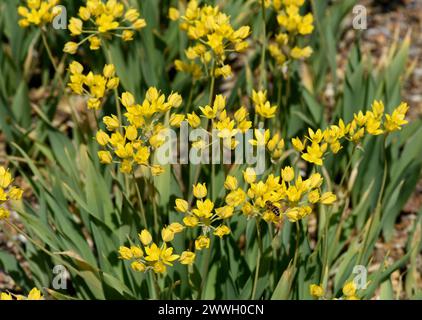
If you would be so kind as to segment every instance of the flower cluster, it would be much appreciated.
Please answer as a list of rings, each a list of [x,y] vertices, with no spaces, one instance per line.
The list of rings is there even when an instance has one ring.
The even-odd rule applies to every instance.
[[[140,18],[140,14],[138,10],[133,8],[126,8],[122,0],[108,0],[106,3],[101,0],[86,0],[86,6],[79,7],[78,18],[72,17],[69,22],[68,28],[73,36],[87,35],[79,42],[70,41],[65,44],[64,51],[70,54],[75,54],[82,43],[89,41],[91,50],[99,50],[104,40],[109,39],[113,36],[119,37],[124,41],[132,41],[136,31],[145,27],[146,23],[144,19]]]
[[[56,7],[60,0],[26,0],[26,6],[18,6],[18,14],[22,17],[19,21],[19,26],[25,28],[31,25],[41,26],[51,22],[56,15],[60,13],[60,9]]]
[[[273,7],[278,12],[277,21],[282,30],[280,31],[271,42],[268,48],[271,55],[279,66],[283,66],[289,59],[302,59],[310,57],[313,51],[310,46],[301,47],[297,45],[299,37],[308,35],[312,33],[314,28],[313,23],[314,22],[313,15],[309,13],[303,16],[299,13],[306,0],[273,0]]]
[[[96,138],[97,142],[106,149],[98,152],[101,163],[106,164],[110,164],[113,160],[113,156],[117,156],[117,161],[120,165],[121,172],[129,174],[133,172],[133,165],[149,167],[153,176],[162,174],[164,169],[161,165],[150,165],[150,157],[153,151],[160,147],[165,141],[165,133],[166,127],[162,121],[161,121],[165,114],[173,108],[178,108],[182,102],[181,96],[177,93],[172,93],[167,97],[159,92],[154,86],[147,90],[145,99],[141,105],[136,103],[133,95],[128,92],[123,93],[121,97],[121,102],[127,111],[123,114],[126,119],[127,125],[121,123],[116,115],[107,116],[102,119],[108,131],[113,133],[109,134],[100,129],[97,133]]]
[[[184,225],[189,228],[201,227],[202,233],[195,241],[195,249],[197,250],[208,249],[210,245],[210,238],[209,236],[211,232],[220,238],[231,233],[230,228],[223,222],[233,216],[234,210],[234,205],[228,205],[214,209],[214,202],[207,198],[208,191],[205,183],[199,183],[193,186],[193,194],[196,199],[195,206],[191,208],[185,199],[176,199],[175,208],[178,212],[185,214],[183,221]],[[237,181],[233,181],[230,187],[237,188]]]
[[[75,94],[87,96],[88,100],[87,105],[89,109],[99,110],[102,104],[102,100],[108,91],[114,90],[119,84],[119,78],[115,76],[115,67],[111,64],[103,66],[103,74],[95,74],[91,71],[86,75],[83,74],[84,68],[80,63],[74,61],[69,65],[70,77],[70,81],[68,85]]]
[[[376,100],[372,105],[371,111],[361,112],[354,114],[353,120],[346,125],[342,119],[339,120],[338,125],[332,125],[323,131],[319,129],[316,132],[311,129],[308,129],[309,136],[302,140],[298,138],[292,138],[293,147],[298,151],[302,153],[302,158],[306,161],[317,165],[322,166],[325,153],[329,147],[333,154],[337,153],[342,149],[341,139],[345,138],[347,140],[357,144],[361,141],[365,134],[374,135],[388,134],[392,132],[400,130],[402,126],[408,123],[405,117],[409,107],[406,103],[401,103],[391,114],[384,114],[384,104]],[[306,146],[308,140],[310,145]]]
[[[235,30],[230,23],[230,17],[224,13],[220,11],[218,6],[213,7],[209,5],[199,6],[197,0],[191,0],[188,4],[184,15],[180,17],[180,14],[176,8],[170,8],[169,15],[172,20],[181,19],[180,28],[187,33],[189,39],[193,40],[194,44],[188,48],[185,52],[189,62],[184,62],[180,60],[175,61],[176,70],[191,73],[196,80],[203,75],[203,68],[208,76],[213,74],[216,78],[222,76],[227,79],[232,73],[230,65],[224,63],[229,52],[242,52],[248,47],[248,43],[244,40],[250,35],[250,29],[247,25]]]
[[[23,190],[15,186],[11,186],[13,179],[10,172],[5,168],[0,166],[0,220],[6,219],[10,216],[10,212],[3,206],[8,200],[20,200],[23,194]]]
[[[313,173],[309,178],[305,180],[299,175],[295,178],[295,170],[291,167],[287,166],[281,170],[281,177],[270,174],[265,181],[256,181],[256,175],[253,169],[249,168],[243,173],[244,179],[249,185],[246,201],[241,202],[241,210],[245,216],[250,217],[261,216],[265,221],[279,224],[284,215],[290,222],[295,222],[309,215],[312,211],[312,206],[317,204],[330,205],[336,201],[336,196],[331,192],[321,192],[321,186],[324,180],[319,173]],[[231,202],[232,192],[226,196],[226,202]]]
[[[264,129],[254,129],[254,135],[255,139],[251,139],[248,141],[251,145],[259,147],[265,147],[270,154],[272,161],[276,161],[280,159],[282,155],[285,145],[285,141],[278,132],[271,137],[270,129],[262,130]]]
[[[267,99],[267,91],[261,91],[255,92],[257,91],[253,90],[252,95],[252,100],[254,104],[255,108],[255,112],[261,117],[267,119],[273,118],[275,115],[277,110],[277,106],[271,106],[270,102]]]
[[[5,293],[5,292],[0,293],[0,300],[15,300],[13,299],[20,300],[44,300],[44,299],[41,293],[37,288],[33,288],[29,293],[27,297],[21,295],[17,295],[9,293]]]
[[[210,120],[212,124],[212,128],[217,134],[218,138],[223,139],[223,146],[228,149],[234,149],[239,142],[235,138],[236,134],[245,132],[252,127],[252,122],[249,121],[247,109],[243,106],[234,112],[233,118],[227,115],[226,106],[226,98],[222,95],[217,95],[214,100],[212,107],[208,105],[199,108],[202,114],[202,116]],[[201,124],[200,117],[194,112],[187,115],[187,121],[192,128],[198,128]],[[208,145],[204,140],[200,139],[193,143],[193,147],[199,149],[204,149]],[[208,132],[204,129],[208,134]]]
[[[146,230],[142,230],[138,237],[143,247],[135,245],[128,247],[122,245],[119,249],[120,259],[131,261],[131,269],[138,272],[147,272],[151,270],[158,274],[166,273],[167,266],[173,266],[173,262],[177,260],[182,264],[187,265],[192,265],[195,259],[195,254],[189,251],[184,251],[179,255],[173,253],[174,248],[166,244],[174,239],[174,235],[183,231],[184,227],[178,223],[173,223],[163,229],[161,234],[163,242],[160,246],[153,242],[151,234]]]
[[[345,283],[342,289],[343,296],[338,299],[343,300],[359,300],[358,294],[358,290],[357,286],[353,280]],[[322,286],[315,284],[311,284],[309,288],[310,292],[311,295],[316,298],[320,299],[320,298],[324,299],[325,292]]]

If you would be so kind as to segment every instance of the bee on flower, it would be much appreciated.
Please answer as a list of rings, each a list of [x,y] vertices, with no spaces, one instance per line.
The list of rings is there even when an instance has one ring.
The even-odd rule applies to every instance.
[[[13,183],[13,179],[11,174],[9,170],[1,166],[0,167],[0,220],[8,219],[10,215],[10,211],[5,206],[9,201],[13,201],[20,200],[23,194],[23,190],[18,187],[12,185]]]
[[[304,218],[312,213],[314,205],[318,203],[325,205],[332,205],[336,200],[336,196],[331,192],[322,192],[321,187],[324,180],[319,173],[312,174],[308,179],[304,180],[299,174],[296,178],[295,170],[288,166],[281,169],[280,176],[276,176],[272,173],[264,180],[257,181],[253,169],[249,169],[244,172],[244,180],[248,183],[249,187],[246,193],[246,199],[239,203],[242,213],[249,218],[260,216],[263,220],[277,225],[281,223],[284,217],[291,222],[295,222]],[[226,198],[226,202],[230,200],[230,192]]]
[[[188,62],[180,60],[175,60],[175,66],[178,71],[190,73],[194,79],[199,79],[205,74],[209,76],[226,78],[232,76],[232,71],[231,66],[225,63],[228,53],[233,52],[240,53],[244,51],[248,48],[248,43],[245,39],[250,35],[250,30],[249,26],[243,26],[235,30],[230,22],[230,17],[221,11],[217,5],[215,7],[208,5],[199,6],[198,1],[192,0],[187,3],[186,11],[182,14],[174,7],[170,8],[169,13],[170,20],[180,20],[180,29],[184,31],[193,44],[184,51]]]
[[[72,37],[83,37],[79,42],[70,41],[65,44],[63,51],[70,54],[75,54],[80,46],[84,43],[88,41],[90,50],[96,50],[100,49],[103,43],[114,36],[120,38],[125,42],[132,41],[136,32],[146,27],[146,21],[141,17],[140,13],[137,9],[127,7],[123,1],[119,0],[87,0],[86,5],[79,8],[78,17],[72,17],[69,21],[68,28]]]

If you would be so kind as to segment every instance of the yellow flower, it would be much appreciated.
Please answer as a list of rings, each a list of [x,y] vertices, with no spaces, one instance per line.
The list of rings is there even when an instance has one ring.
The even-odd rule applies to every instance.
[[[96,139],[98,143],[102,146],[104,146],[108,143],[110,139],[108,135],[104,131],[100,130],[96,133]]]
[[[78,36],[83,35],[84,37],[80,42],[81,44],[89,40],[91,50],[98,50],[101,45],[101,39],[109,39],[113,36],[121,37],[125,41],[129,41],[133,39],[133,31],[138,30],[146,26],[145,20],[140,18],[140,14],[138,10],[133,8],[126,8],[121,0],[110,0],[106,2],[95,0],[88,0],[85,7],[80,7],[78,13],[79,18],[72,17],[68,26],[72,36]]]
[[[145,264],[142,263],[138,261],[135,261],[131,263],[131,266],[132,270],[136,271],[137,272],[143,272],[147,269],[146,268]]]
[[[187,216],[183,218],[183,223],[188,227],[196,227],[199,223],[199,219],[195,216]]]
[[[0,207],[0,220],[4,220],[9,218],[10,216],[10,212],[6,209],[2,207]]]
[[[323,204],[328,205],[334,203],[336,200],[336,196],[331,192],[327,192],[323,194],[322,194],[320,198],[320,202]]]
[[[281,174],[282,178],[285,182],[290,182],[290,181],[294,180],[295,175],[294,170],[292,167],[288,166],[281,170]]]
[[[266,118],[272,118],[274,117],[277,110],[277,106],[271,106],[269,101],[267,101],[263,104],[261,104],[256,106],[256,111],[261,117]]]
[[[183,199],[176,199],[175,202],[176,205],[175,208],[178,212],[184,213],[188,211],[188,206],[189,206],[187,201]]]
[[[286,215],[290,222],[295,222],[299,220],[300,218],[300,212],[299,208],[290,208],[286,211]]]
[[[126,134],[126,138],[131,141],[133,141],[137,139],[138,137],[138,131],[136,127],[132,125],[127,127],[126,128],[125,132]]]
[[[168,102],[172,107],[177,108],[181,105],[183,100],[182,99],[181,95],[177,93],[172,93],[168,98]]]
[[[170,118],[169,123],[172,127],[180,127],[181,123],[185,120],[185,115],[181,114],[172,114]]]
[[[22,198],[23,194],[23,190],[19,188],[15,187],[11,187],[8,193],[8,196],[10,200],[20,200]]]
[[[246,195],[244,191],[240,188],[236,189],[237,190],[232,191],[228,194],[227,195],[225,200],[228,205],[233,207],[240,206],[246,199]]]
[[[134,36],[134,32],[129,30],[124,30],[122,33],[122,40],[126,42],[131,41],[132,41]]]
[[[114,77],[115,73],[115,66],[112,64],[106,64],[103,69],[103,73],[104,77],[109,78],[110,78]]]
[[[139,239],[142,243],[145,246],[149,245],[152,241],[152,237],[150,233],[145,229],[143,230],[142,230],[140,234],[138,234]]]
[[[256,180],[256,175],[255,170],[251,168],[247,168],[243,173],[244,180],[249,184],[251,184],[255,182]]]
[[[98,151],[98,156],[102,164],[110,164],[112,161],[112,157],[110,152],[108,151]]]
[[[197,116],[195,112],[190,113],[192,114],[187,114],[187,120],[190,126],[195,129],[196,128],[200,126],[201,122],[200,118]]]
[[[113,131],[119,128],[120,124],[118,119],[117,116],[113,115],[110,116],[112,117],[108,116],[104,117],[103,120],[104,124],[105,124],[108,131]]]
[[[134,25],[132,25],[135,30],[139,30],[143,28],[147,25],[145,20],[143,19],[138,19],[132,24]]]
[[[199,107],[199,108],[205,117],[209,119],[214,119],[217,115],[218,109],[214,107],[212,108],[208,105],[204,107]]]
[[[183,231],[184,230],[184,226],[179,223],[175,222],[173,223],[172,223],[167,227],[174,233],[179,233]]]
[[[313,204],[317,203],[320,199],[320,195],[318,190],[314,190],[312,191],[308,194],[308,198],[309,202]]]
[[[304,59],[308,58],[312,55],[313,51],[311,47],[308,46],[303,48],[295,47],[293,48],[290,53],[293,59]]]
[[[323,162],[323,155],[327,148],[327,144],[325,144],[321,146],[317,143],[316,142],[312,142],[311,146],[307,146],[307,152],[303,154],[302,153],[302,158],[306,161],[317,165],[322,166]]]
[[[230,234],[231,231],[230,228],[225,225],[221,225],[215,229],[213,234],[221,238],[226,235]]]
[[[173,241],[174,237],[174,232],[168,227],[164,228],[163,228],[161,232],[161,235],[164,242],[168,242]]]
[[[170,7],[169,10],[168,14],[170,19],[170,20],[175,21],[179,19],[180,15],[179,11],[175,8],[174,7]]]
[[[238,182],[236,178],[232,176],[228,175],[226,178],[224,185],[224,186],[227,190],[231,190],[231,191],[235,190],[238,186]]]
[[[348,282],[344,285],[342,290],[344,295],[347,297],[355,296],[356,292],[357,289],[355,284],[353,280]]]
[[[408,123],[408,121],[404,119],[409,108],[407,104],[405,103],[401,103],[393,112],[391,115],[386,114],[385,129],[388,132],[393,132],[401,129],[401,125],[402,126]]]
[[[139,10],[134,9],[130,9],[125,13],[124,18],[127,20],[131,22],[135,22],[139,17],[140,15],[138,11]]]
[[[127,174],[133,173],[132,172],[132,164],[129,160],[125,159],[124,159],[121,164],[120,167],[120,172]]]
[[[10,172],[3,167],[0,166],[0,187],[5,189],[6,188],[11,184],[13,180],[11,175]]]
[[[227,219],[233,216],[234,210],[235,209],[231,206],[226,206],[218,208],[215,210],[217,215],[218,216],[222,219]]]
[[[63,51],[63,52],[67,53],[72,54],[72,55],[76,53],[78,49],[78,44],[70,41],[66,43],[64,48]]]
[[[100,99],[96,98],[91,98],[89,99],[87,105],[89,110],[90,109],[99,110],[101,105],[101,103]]]
[[[76,36],[81,34],[82,32],[82,27],[83,23],[82,20],[75,18],[71,18],[69,22],[68,28],[71,33],[72,36]]]
[[[127,247],[123,246],[120,246],[119,250],[120,258],[126,260],[131,260],[133,257],[133,253],[131,249]]]
[[[206,184],[204,183],[199,183],[195,185],[193,185],[193,193],[195,197],[195,198],[200,199],[205,198],[207,195],[207,191]]]
[[[134,258],[139,258],[143,257],[143,253],[142,249],[138,246],[133,245],[130,249],[132,253]]]
[[[192,212],[198,217],[202,217],[207,219],[211,217],[212,215],[212,211],[214,207],[214,203],[211,200],[207,199],[205,201],[199,200],[196,201],[196,205],[198,207],[192,210]]]
[[[33,288],[29,293],[27,299],[28,300],[42,300],[43,298],[41,292],[37,288]]]
[[[150,168],[151,170],[151,174],[154,176],[158,176],[164,173],[165,171],[164,167],[163,167],[159,165],[154,165]]]
[[[121,97],[121,101],[124,107],[129,108],[135,104],[135,99],[133,95],[129,92],[124,92]]]
[[[305,144],[303,143],[302,142],[299,138],[293,138],[292,140],[292,144],[295,150],[299,152],[302,152],[305,148]]]
[[[310,288],[310,294],[314,297],[319,298],[324,296],[324,289],[320,286],[315,284],[311,284],[309,290]]]
[[[13,299],[10,293],[6,293],[2,292],[1,294],[0,292],[0,300],[13,300]]]
[[[195,253],[188,251],[183,251],[179,259],[180,263],[186,265],[192,265],[194,263],[196,255],[195,254]]]
[[[196,250],[208,249],[210,245],[210,240],[207,236],[201,235],[195,241],[195,246]]]
[[[42,26],[48,23],[50,23],[55,16],[61,12],[55,8],[58,3],[58,0],[27,0],[27,7],[21,6],[18,7],[18,14],[23,18],[18,21],[19,26],[23,27],[27,27],[32,24],[38,26]]]

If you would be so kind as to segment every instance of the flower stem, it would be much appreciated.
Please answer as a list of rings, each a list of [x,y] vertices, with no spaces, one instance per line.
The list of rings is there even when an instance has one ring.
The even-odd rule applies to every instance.
[[[263,21],[262,20],[263,25],[262,36],[261,43],[262,41],[262,50],[261,55],[260,72],[261,70],[260,79],[260,89],[263,90],[266,86],[266,70],[265,61],[266,51],[267,41],[266,36],[267,38],[266,31],[266,15],[265,0],[261,0],[261,9]]]
[[[255,300],[256,293],[258,281],[259,279],[260,261],[263,254],[263,250],[262,239],[261,234],[260,223],[259,219],[255,219],[256,223],[257,236],[258,246],[258,254],[256,260],[256,267],[255,272],[254,283],[251,298],[253,300]]]
[[[198,297],[200,299],[204,299],[204,290],[206,286],[209,268],[211,253],[211,245],[210,248],[208,248],[206,253],[204,265],[202,274],[202,278],[201,285],[199,290]]]
[[[377,203],[374,214],[370,219],[369,225],[367,230],[365,234],[364,242],[358,258],[358,264],[362,264],[363,261],[365,248],[366,248],[371,234],[373,223],[376,217],[381,214],[382,208],[382,201],[384,194],[387,179],[388,169],[388,165],[386,151],[386,140],[387,136],[384,136],[383,144],[384,154],[383,152],[384,164],[383,177],[380,192],[377,201]]]
[[[55,71],[55,79],[57,76],[60,85],[62,89],[63,94],[71,110],[71,114],[74,121],[77,125],[80,123],[80,119],[77,112],[75,112],[73,105],[74,104],[71,104],[66,92],[66,87],[60,74],[59,66],[57,65],[48,42],[46,35],[44,30],[41,30],[41,37],[48,56],[51,63],[52,64]]]
[[[143,201],[140,192],[139,187],[136,180],[135,175],[133,172],[132,176],[134,185],[135,185],[136,192],[139,204],[141,216],[142,222],[143,223],[145,228],[148,228],[145,212],[144,206],[143,205]]]

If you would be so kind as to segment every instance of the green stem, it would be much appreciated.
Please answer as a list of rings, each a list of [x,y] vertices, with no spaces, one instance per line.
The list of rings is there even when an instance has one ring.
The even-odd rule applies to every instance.
[[[345,179],[348,174],[350,168],[353,162],[353,157],[355,153],[356,149],[356,145],[354,143],[352,153],[346,167],[341,179],[339,185],[341,188],[343,184]]]
[[[148,228],[145,211],[143,204],[143,201],[140,192],[139,187],[136,180],[135,175],[133,172],[132,176],[133,182],[135,186],[137,196],[139,204],[141,216],[142,222],[143,223],[145,228],[147,229]]]
[[[206,286],[209,268],[210,259],[211,255],[211,245],[210,248],[207,249],[205,259],[202,275],[202,279],[200,288],[198,294],[198,298],[200,299],[204,299],[204,290]]]
[[[384,169],[382,182],[380,192],[377,201],[377,205],[375,209],[374,215],[370,218],[368,229],[365,234],[365,237],[363,245],[359,255],[358,262],[358,264],[362,264],[362,261],[364,257],[364,251],[367,246],[369,239],[372,230],[373,222],[378,215],[381,214],[382,205],[382,201],[384,194],[387,179],[388,169],[388,165],[386,151],[386,140],[387,136],[384,136],[383,147],[384,145],[384,151],[383,155],[384,159]]]
[[[260,81],[260,89],[264,91],[266,84],[266,69],[265,65],[266,47],[267,43],[266,34],[266,15],[265,0],[261,0],[261,8],[263,20],[262,23],[263,23],[262,38],[262,44],[261,61],[260,68],[261,72]]]
[[[258,252],[256,260],[256,265],[254,281],[251,299],[255,301],[257,286],[259,278],[260,264],[261,258],[263,254],[262,235],[261,237],[260,223],[259,219],[255,219],[256,223],[257,236],[258,246]]]
[[[66,87],[61,77],[59,68],[56,63],[50,47],[44,30],[41,30],[41,37],[48,56],[51,63],[52,64],[55,71],[55,78],[57,77],[63,92],[63,94],[69,105],[71,110],[71,114],[74,122],[78,125],[79,125],[80,121],[80,119],[77,112],[76,113],[73,106],[70,102],[66,92]]]
[[[158,283],[158,279],[157,275],[153,272],[152,273],[153,282],[154,286],[154,289],[156,297],[154,297],[158,300],[160,299],[161,291]]]
[[[213,60],[211,70],[211,75],[210,73],[211,81],[209,95],[209,106],[212,107],[213,99],[214,99],[215,81],[215,65],[216,63],[214,58]],[[216,188],[215,181],[215,171],[216,171],[214,163],[211,163],[211,197],[213,201],[215,201],[217,196],[215,188]],[[213,122],[211,120],[211,127],[210,129],[212,134],[213,125]]]

